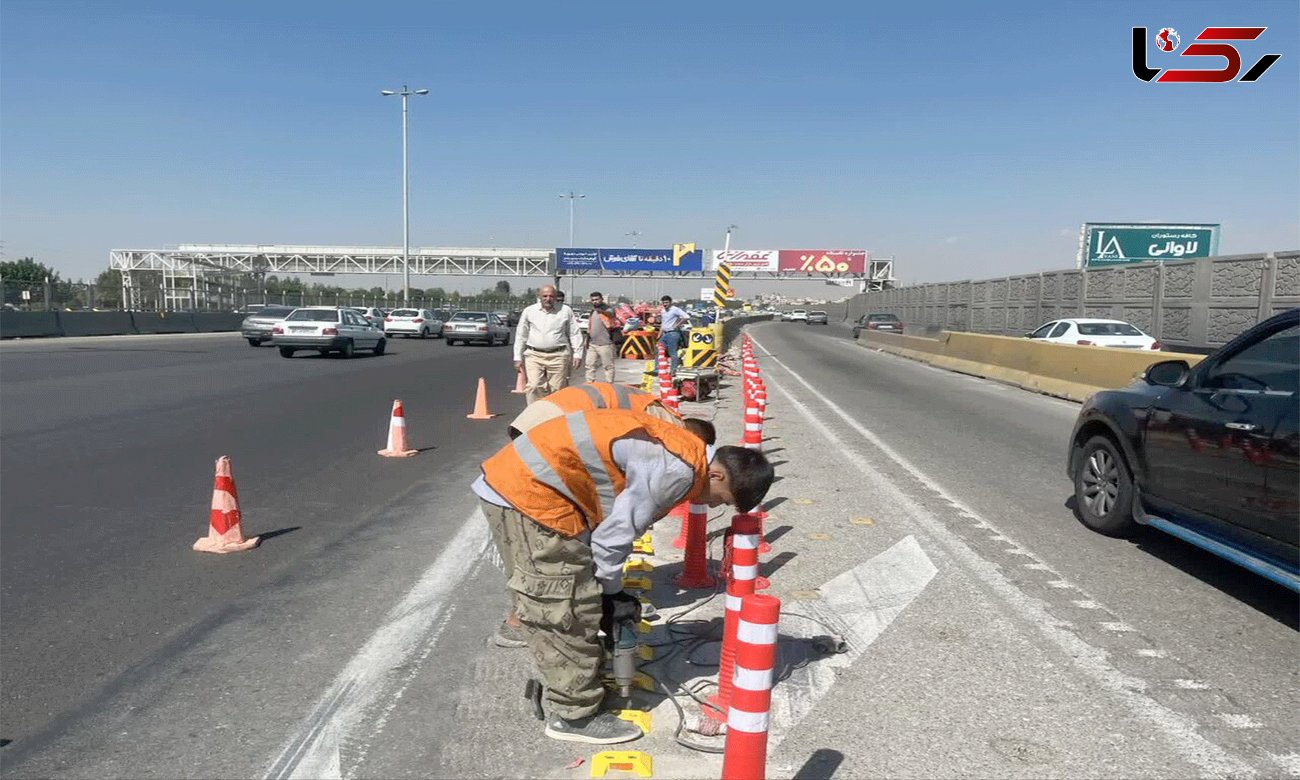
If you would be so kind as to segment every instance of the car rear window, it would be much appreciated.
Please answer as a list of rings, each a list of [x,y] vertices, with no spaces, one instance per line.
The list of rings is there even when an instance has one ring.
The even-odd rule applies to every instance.
[[[267,307],[258,311],[252,312],[249,316],[259,318],[282,319],[294,310],[288,307]]]
[[[333,310],[319,310],[299,309],[291,313],[286,319],[294,321],[337,322],[339,314]]]
[[[890,314],[873,314],[868,316],[868,322],[892,321],[896,322],[900,320],[896,315]]]
[[[392,311],[390,316],[399,317],[418,317],[420,313],[416,310],[406,309],[399,309]]]
[[[1140,330],[1126,323],[1076,323],[1080,335],[1103,336],[1140,336],[1144,335]]]
[[[453,316],[451,320],[464,321],[468,321],[487,322],[487,314],[480,312],[460,312]]]

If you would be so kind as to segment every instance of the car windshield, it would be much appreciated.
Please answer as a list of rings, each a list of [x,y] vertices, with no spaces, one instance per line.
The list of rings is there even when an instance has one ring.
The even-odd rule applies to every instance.
[[[1079,322],[1077,326],[1080,335],[1101,336],[1144,336],[1142,332],[1133,326],[1126,323],[1113,322],[1091,323]]]
[[[393,311],[390,316],[397,317],[418,317],[420,313],[416,310],[408,309],[398,309]]]
[[[323,310],[299,309],[292,312],[286,319],[293,321],[338,322],[339,313],[334,310]]]
[[[452,317],[452,321],[462,321],[487,322],[487,314],[482,312],[460,312]]]
[[[873,314],[868,317],[868,322],[880,322],[887,321],[898,322],[898,316],[891,314]]]

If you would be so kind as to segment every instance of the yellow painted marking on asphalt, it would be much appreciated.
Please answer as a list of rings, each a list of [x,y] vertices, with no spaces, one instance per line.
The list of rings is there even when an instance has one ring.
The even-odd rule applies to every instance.
[[[869,517],[855,517],[850,520],[851,524],[863,526],[871,526],[875,524],[874,520]]]
[[[793,600],[800,601],[813,601],[821,599],[821,595],[818,591],[812,590],[796,590],[791,593],[790,596]]]
[[[808,539],[816,541],[826,541],[832,538],[830,534],[818,532],[814,532],[806,534]]]
[[[814,499],[801,498],[792,499],[794,504],[801,505],[810,505],[815,503]]]

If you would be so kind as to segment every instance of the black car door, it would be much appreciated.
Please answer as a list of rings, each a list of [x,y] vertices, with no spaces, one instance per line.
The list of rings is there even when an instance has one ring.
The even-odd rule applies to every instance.
[[[1296,404],[1297,328],[1284,326],[1263,332],[1200,364],[1183,386],[1166,392],[1151,407],[1145,442],[1148,475],[1146,491],[1150,497],[1183,510],[1190,516],[1203,515],[1277,538],[1280,516],[1269,508],[1267,455],[1284,416]]]

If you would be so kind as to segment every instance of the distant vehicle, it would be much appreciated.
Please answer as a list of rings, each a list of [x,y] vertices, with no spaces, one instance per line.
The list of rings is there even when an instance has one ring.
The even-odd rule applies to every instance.
[[[406,338],[417,336],[422,339],[432,336],[441,336],[443,322],[437,319],[429,309],[394,309],[383,319],[383,329],[387,335],[401,335]]]
[[[792,311],[780,311],[780,321],[787,322],[791,320]]]
[[[858,339],[862,330],[868,330],[903,334],[905,326],[896,315],[889,313],[869,313],[861,316],[853,327],[853,338]]]
[[[497,342],[509,346],[511,331],[503,320],[494,313],[488,312],[474,312],[462,311],[454,314],[443,326],[442,333],[448,346],[460,343],[481,342],[493,347]]]
[[[828,325],[829,321],[827,312],[823,311],[812,311],[807,314],[806,320],[807,324],[817,324]]]
[[[241,324],[240,330],[242,337],[246,339],[250,346],[257,347],[264,343],[272,340],[272,329],[293,311],[293,307],[257,305],[258,309],[245,317]]]
[[[512,328],[516,327],[521,319],[522,311],[517,309],[509,312],[507,319],[507,325]]]
[[[350,307],[355,311],[361,314],[369,323],[378,327],[382,327],[381,324],[385,315],[382,309],[375,307]]]
[[[281,323],[274,326],[272,344],[278,348],[282,357],[291,358],[297,350],[308,349],[318,351],[322,356],[337,351],[343,358],[351,358],[357,349],[371,349],[375,355],[382,355],[386,347],[386,339],[382,330],[366,321],[362,315],[352,308],[304,307],[293,310]]]
[[[450,318],[454,312],[446,309],[430,309],[431,313],[433,317],[443,323],[450,319]]]
[[[789,321],[796,322],[804,322],[806,325],[808,318],[808,311],[804,309],[796,309],[791,311]]]
[[[1046,323],[1030,333],[1024,334],[1027,338],[1055,343],[1100,346],[1128,349],[1157,350],[1161,348],[1160,343],[1129,323],[1117,320],[1099,319],[1067,318]]]
[[[1105,535],[1126,536],[1140,524],[1155,527],[1300,593],[1300,471],[1300,404],[1300,309],[1290,309],[1259,324],[1192,367],[1180,359],[1153,363],[1128,387],[1097,392],[1082,406],[1070,439],[1066,470],[1074,485],[1076,517],[1087,527]]]

